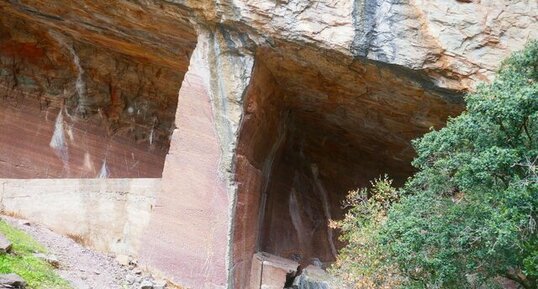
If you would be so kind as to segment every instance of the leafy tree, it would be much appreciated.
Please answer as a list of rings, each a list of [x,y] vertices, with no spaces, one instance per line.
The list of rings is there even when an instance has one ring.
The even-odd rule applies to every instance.
[[[538,235],[537,231],[538,191],[538,42],[531,42],[522,52],[516,53],[504,62],[493,83],[479,86],[475,92],[466,96],[466,111],[459,116],[449,120],[445,128],[427,134],[413,143],[418,154],[413,163],[418,171],[397,194],[401,199],[386,210],[382,221],[376,221],[377,210],[371,215],[357,214],[367,202],[356,203],[343,221],[337,224],[342,230],[343,239],[349,244],[341,253],[334,271],[356,282],[366,279],[377,281],[371,288],[382,288],[387,280],[376,276],[377,272],[388,272],[392,274],[389,281],[399,280],[399,288],[476,288],[482,285],[491,288],[498,283],[500,277],[507,278],[528,289],[538,288]],[[362,240],[366,240],[371,254],[362,249]]]

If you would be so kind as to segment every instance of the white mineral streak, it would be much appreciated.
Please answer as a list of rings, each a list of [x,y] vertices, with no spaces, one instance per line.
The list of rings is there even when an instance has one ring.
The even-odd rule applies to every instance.
[[[313,175],[315,184],[317,188],[322,202],[324,213],[327,223],[332,219],[328,198],[328,194],[319,177],[319,171],[317,165],[313,164],[311,167],[312,175]],[[327,226],[327,237],[333,257],[337,258],[337,252],[336,247],[334,243],[333,233],[333,229],[329,226]]]
[[[107,165],[106,158],[103,162],[103,163],[98,176],[97,178],[102,179],[107,179],[109,176],[109,171]]]
[[[90,153],[87,150],[84,155],[84,163],[83,161],[84,167],[85,169],[90,172],[94,172],[95,170],[93,163],[91,159]]]
[[[83,78],[84,72],[80,59],[73,46],[67,43],[64,36],[57,32],[53,31],[49,33],[57,40],[60,45],[64,47],[69,51],[73,58],[73,62],[77,69],[77,78],[75,84],[75,89],[79,98],[79,99],[83,99],[85,95],[86,91],[86,85]]]
[[[308,235],[305,231],[305,226],[302,220],[300,213],[300,209],[299,204],[297,198],[295,189],[292,189],[289,199],[289,212],[291,219],[292,223],[297,234],[300,246],[303,247],[307,245],[308,239]]]
[[[68,153],[68,147],[66,143],[64,124],[62,110],[60,110],[57,117],[55,122],[54,131],[50,141],[49,145],[55,152],[58,156],[64,163],[66,166],[69,158]]]
[[[154,137],[154,127],[152,127],[149,135],[149,142],[150,146],[153,145]]]

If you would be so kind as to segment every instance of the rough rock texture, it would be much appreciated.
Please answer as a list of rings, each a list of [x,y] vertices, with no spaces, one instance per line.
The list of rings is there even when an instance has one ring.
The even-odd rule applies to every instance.
[[[0,5],[2,16],[0,20],[0,103],[2,109],[1,126],[7,128],[0,131],[0,143],[3,150],[0,159],[0,176],[24,178],[95,177],[101,174],[101,167],[108,165],[108,177],[160,177],[173,126],[178,90],[196,39],[194,32],[179,8],[163,3],[140,3],[97,1],[3,1]],[[13,140],[12,130],[22,130],[37,131],[36,135],[27,132],[21,139]],[[39,159],[44,162],[32,163],[33,159]],[[60,110],[62,120],[57,120]],[[30,158],[26,155],[30,152],[34,155]],[[52,143],[56,136],[61,138]]]
[[[342,217],[340,202],[348,190],[366,185],[369,179],[388,172],[400,184],[413,171],[409,163],[414,153],[409,141],[430,129],[442,127],[448,117],[459,113],[463,107],[462,93],[473,89],[479,81],[489,81],[503,58],[538,36],[538,5],[537,1],[357,0],[235,0],[37,1],[14,0],[1,2],[0,39],[0,84],[4,87],[1,114],[15,113],[29,120],[22,147],[11,139],[15,129],[0,131],[1,145],[0,160],[10,160],[1,166],[17,176],[60,176],[72,171],[75,176],[92,176],[84,169],[85,151],[91,151],[90,159],[102,160],[107,151],[120,177],[157,173],[170,141],[170,148],[164,164],[162,185],[142,239],[149,247],[140,254],[142,263],[181,285],[194,288],[248,288],[252,280],[253,254],[262,251],[308,264],[324,266],[333,261],[339,245],[336,234],[327,227],[328,219]],[[64,127],[92,133],[74,140],[64,134],[54,134],[58,114],[64,118]],[[51,166],[39,161],[29,170],[19,156],[30,150],[35,152],[33,159],[43,156]],[[10,117],[1,124],[17,128],[23,127]],[[76,149],[76,144],[97,143],[87,149]],[[99,139],[106,139],[108,150],[99,145]],[[70,146],[57,145],[62,136]],[[33,128],[47,127],[49,134]],[[43,121],[48,111],[54,118]],[[36,131],[32,146],[30,131]],[[129,168],[140,160],[140,167]]]
[[[25,280],[20,277],[19,275],[12,273],[10,274],[0,274],[0,288],[13,289],[22,289],[26,288],[26,284]]]
[[[501,1],[492,0],[474,1],[416,0],[405,1],[383,0],[325,0],[317,1],[291,0],[277,1],[265,0],[216,1],[208,0],[167,0],[174,3],[182,3],[193,8],[203,22],[222,23],[235,29],[245,29],[257,42],[266,41],[269,46],[281,39],[320,49],[340,52],[345,54],[398,65],[422,71],[440,87],[455,89],[469,89],[479,80],[491,79],[499,62],[512,51],[523,47],[527,40],[537,38],[538,23],[536,10],[538,6],[535,0]]]

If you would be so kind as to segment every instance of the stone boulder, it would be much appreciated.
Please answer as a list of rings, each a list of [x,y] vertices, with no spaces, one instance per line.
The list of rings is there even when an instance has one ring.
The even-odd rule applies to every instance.
[[[3,254],[10,253],[12,248],[12,244],[4,235],[0,233],[0,254]]]
[[[16,274],[13,273],[9,274],[0,274],[0,289],[22,289],[26,288],[26,282],[19,276]]]

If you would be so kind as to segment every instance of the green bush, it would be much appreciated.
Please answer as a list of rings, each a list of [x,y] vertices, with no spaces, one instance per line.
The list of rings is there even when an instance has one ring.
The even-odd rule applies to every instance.
[[[401,284],[401,280],[395,276],[396,268],[381,262],[388,256],[381,246],[377,246],[379,236],[379,227],[387,220],[387,212],[391,205],[399,200],[399,192],[392,185],[392,181],[385,176],[371,182],[371,189],[365,188],[349,192],[344,204],[345,207],[349,208],[343,220],[330,224],[335,228],[339,228],[343,233],[340,238],[349,245],[340,250],[337,261],[334,265],[333,272],[339,275],[345,282],[354,284],[358,288],[393,288]]]
[[[356,284],[358,288],[383,288],[387,286],[407,288],[476,288],[482,285],[490,289],[498,284],[499,277],[511,279],[523,288],[538,288],[538,235],[537,230],[538,194],[538,42],[531,42],[522,52],[516,53],[504,62],[493,83],[479,86],[475,92],[466,96],[466,111],[459,116],[449,120],[445,128],[431,132],[413,142],[417,155],[413,163],[417,171],[397,193],[400,200],[389,207],[381,221],[375,221],[377,212],[373,210],[368,216],[356,213],[365,203],[355,204],[346,218],[337,224],[342,230],[343,239],[349,243],[342,251],[333,271]],[[360,279],[373,282],[371,287],[362,287]],[[378,278],[379,272],[389,273],[391,278]],[[362,248],[361,240],[368,240],[368,249]],[[398,285],[389,285],[396,280]]]

